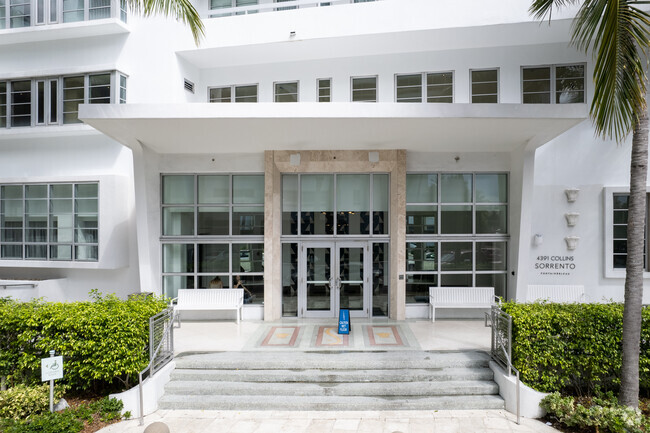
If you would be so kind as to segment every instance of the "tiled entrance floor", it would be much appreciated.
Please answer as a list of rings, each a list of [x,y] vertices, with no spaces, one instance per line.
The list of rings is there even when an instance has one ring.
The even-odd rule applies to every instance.
[[[439,320],[434,323],[424,320],[403,321],[399,322],[387,320],[352,320],[350,335],[339,335],[336,320],[313,319],[299,320],[294,319],[275,322],[242,322],[238,324],[231,321],[183,322],[181,328],[175,328],[174,333],[175,353],[192,352],[276,350],[421,350],[490,350],[490,328],[486,328],[482,320]]]

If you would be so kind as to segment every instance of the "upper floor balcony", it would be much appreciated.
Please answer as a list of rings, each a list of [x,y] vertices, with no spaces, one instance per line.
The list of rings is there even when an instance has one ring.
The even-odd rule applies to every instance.
[[[334,6],[344,4],[373,2],[382,0],[337,0],[331,1],[309,0],[209,0],[209,12],[208,17],[212,18],[229,16],[250,14],[308,8]],[[281,2],[282,6],[278,6]]]
[[[0,0],[0,45],[29,42],[63,39],[74,37],[80,38],[127,32],[125,24],[127,19],[127,7],[126,0]]]

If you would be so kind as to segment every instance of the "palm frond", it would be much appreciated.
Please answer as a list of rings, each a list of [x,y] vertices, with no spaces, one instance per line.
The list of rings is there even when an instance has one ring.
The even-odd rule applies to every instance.
[[[174,17],[183,23],[189,26],[196,44],[198,45],[205,33],[205,29],[199,14],[192,4],[190,0],[128,0],[129,6],[134,12],[143,14],[145,16],[149,16],[159,14],[166,16]]]
[[[537,20],[551,19],[552,9],[576,4],[580,2],[579,0],[534,0],[532,4],[529,9],[529,13],[531,13]]]
[[[641,56],[650,42],[649,23],[649,16],[631,5],[630,0],[587,0],[580,9],[574,22],[572,42],[578,49],[586,52],[592,47],[595,59],[594,68],[594,79],[595,89],[590,111],[598,135],[621,142],[632,131],[639,112],[647,109],[645,100],[646,88],[645,70],[642,63]]]

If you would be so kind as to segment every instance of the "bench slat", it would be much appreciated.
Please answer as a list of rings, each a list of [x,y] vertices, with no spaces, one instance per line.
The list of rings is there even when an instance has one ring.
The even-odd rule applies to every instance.
[[[435,308],[482,308],[486,309],[491,307],[495,303],[494,287],[430,287],[429,291],[430,299],[430,313],[432,321],[435,321]]]

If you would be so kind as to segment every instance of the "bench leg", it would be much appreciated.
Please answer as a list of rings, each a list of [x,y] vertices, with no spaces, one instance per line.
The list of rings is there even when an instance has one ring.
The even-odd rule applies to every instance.
[[[434,306],[430,304],[430,310],[431,322],[435,322],[435,308]]]
[[[180,312],[179,310],[177,313],[177,318],[178,328],[180,328],[181,327]]]
[[[242,310],[243,309],[239,308],[237,310],[237,324],[239,324],[241,319],[241,314]]]

